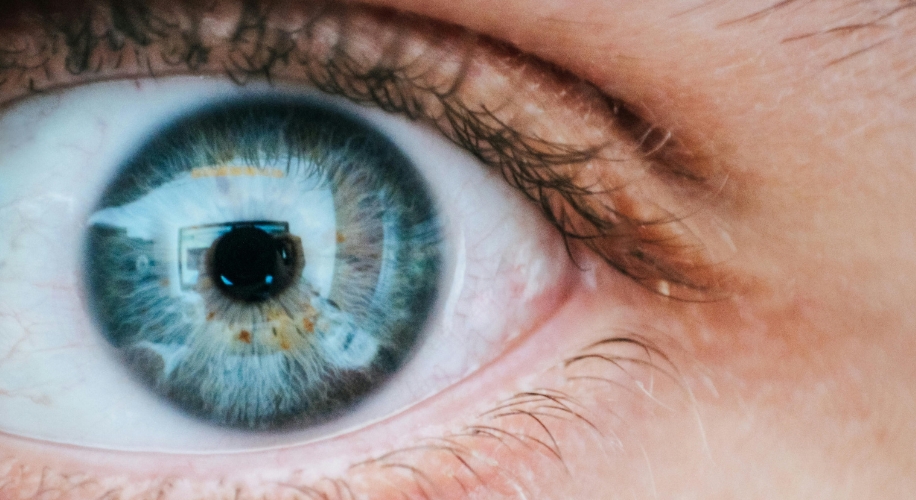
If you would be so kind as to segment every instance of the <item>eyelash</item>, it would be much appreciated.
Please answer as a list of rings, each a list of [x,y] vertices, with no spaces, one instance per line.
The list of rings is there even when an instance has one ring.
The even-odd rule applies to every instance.
[[[619,141],[630,143],[631,158],[645,169],[662,170],[670,182],[693,189],[706,189],[708,181],[683,167],[685,154],[671,136],[641,119],[623,103],[607,97],[574,76],[501,43],[467,31],[388,10],[323,3],[312,8],[305,19],[285,28],[276,26],[277,13],[253,0],[242,0],[240,16],[219,47],[203,42],[205,13],[174,9],[161,15],[143,2],[88,3],[68,6],[68,11],[33,12],[21,17],[42,28],[43,43],[25,42],[35,50],[0,50],[0,86],[26,83],[30,92],[43,92],[43,86],[54,87],[62,47],[67,47],[62,66],[69,74],[84,80],[103,77],[106,71],[124,70],[131,65],[157,77],[155,58],[172,71],[201,71],[216,60],[222,63],[222,72],[242,86],[252,79],[276,80],[282,71],[294,68],[305,72],[304,79],[317,89],[431,125],[501,175],[539,207],[548,221],[562,233],[571,258],[582,244],[609,265],[643,285],[664,295],[695,301],[715,293],[715,280],[703,274],[708,266],[697,263],[703,248],[670,212],[644,219],[622,209],[613,197],[622,195],[627,181],[597,189],[577,181],[576,173],[589,163],[621,161],[606,154],[607,141],[591,145],[552,142],[515,126],[499,114],[513,103],[469,106],[459,93],[475,55],[486,52],[507,67],[506,73],[527,72],[550,87],[573,89],[574,98],[562,97],[571,103],[587,103],[588,111],[607,117]],[[368,50],[349,45],[353,34],[374,29],[387,44],[373,62],[359,59]],[[631,195],[622,200],[625,205],[646,205]],[[443,62],[442,55],[463,54]],[[420,47],[419,56],[407,54]],[[330,37],[331,47],[320,46]],[[439,67],[450,64],[450,72]]]
[[[558,365],[557,369],[566,383],[563,391],[549,388],[537,388],[518,393],[497,403],[460,430],[441,437],[424,439],[418,444],[397,450],[348,467],[347,478],[324,478],[304,487],[287,482],[274,484],[280,490],[293,489],[311,500],[356,500],[359,484],[373,484],[373,498],[466,498],[475,487],[482,486],[488,494],[503,497],[537,498],[537,494],[528,491],[526,479],[515,471],[504,468],[486,452],[481,452],[487,445],[538,456],[570,477],[570,471],[564,457],[561,434],[567,425],[575,426],[575,432],[594,433],[602,442],[612,438],[600,429],[610,428],[606,420],[623,420],[624,416],[614,413],[600,414],[576,397],[576,391],[587,386],[609,400],[625,396],[631,406],[674,411],[679,407],[689,408],[692,403],[690,389],[671,358],[649,339],[630,331],[618,331],[611,336],[587,346]],[[679,388],[674,398],[659,399],[654,389],[662,378]],[[425,472],[435,470],[452,470],[445,481],[436,481]],[[372,474],[378,474],[386,480],[381,482]],[[617,445],[623,446],[617,439],[612,439]],[[431,462],[440,465],[433,470]]]
[[[566,424],[577,426],[577,432],[591,432],[601,440],[608,440],[609,436],[600,429],[610,428],[604,420],[623,420],[619,414],[602,415],[594,411],[574,395],[577,389],[590,384],[605,391],[604,396],[618,396],[617,391],[628,395],[632,406],[644,404],[670,409],[690,403],[690,390],[672,359],[649,339],[630,331],[620,331],[611,336],[586,346],[573,356],[564,360],[557,368],[566,383],[563,391],[550,388],[537,388],[514,394],[477,416],[476,420],[459,431],[409,448],[398,450],[351,467],[351,472],[373,467],[398,470],[404,474],[403,484],[397,484],[398,492],[413,498],[455,498],[468,496],[468,482],[473,487],[477,482],[495,493],[502,487],[513,493],[525,490],[525,480],[507,473],[496,466],[495,480],[488,482],[482,479],[484,468],[495,466],[471,452],[483,448],[469,443],[493,442],[508,448],[519,445],[527,452],[540,455],[570,475],[559,433]],[[430,457],[417,452],[431,452],[445,456],[444,462],[455,463],[459,472],[449,476],[456,491],[436,491],[436,496],[430,495],[427,487],[442,488],[423,473],[423,466],[431,461]],[[354,497],[346,481],[329,481],[332,488],[313,491],[320,500],[349,500]],[[678,387],[678,400],[657,401],[653,388],[656,379],[663,378]],[[521,498],[537,498],[536,494],[525,492]],[[622,381],[614,378],[614,372],[622,376]]]
[[[424,41],[432,53],[435,43],[457,38],[465,52],[448,81],[435,88],[425,85],[424,63],[435,64],[429,57],[418,57],[409,64],[400,64],[396,56],[407,36],[404,29],[390,45],[391,52],[369,65],[354,60],[342,42],[334,51],[334,64],[318,64],[326,73],[310,72],[305,80],[320,90],[431,124],[523,192],[565,236],[571,256],[578,242],[587,246],[613,267],[654,290],[659,280],[680,286],[685,297],[696,297],[710,292],[711,284],[695,278],[674,258],[667,258],[681,240],[659,242],[655,231],[678,218],[639,220],[605,203],[595,204],[596,192],[580,185],[560,168],[601,160],[605,145],[581,146],[548,141],[523,131],[499,116],[498,107],[473,109],[457,97],[457,88],[465,82],[474,48],[484,44],[489,51],[555,79],[555,85],[573,88],[591,100],[599,100],[623,134],[632,138],[632,149],[648,161],[656,158],[667,171],[687,184],[704,184],[707,180],[679,167],[679,160],[665,161],[677,155],[675,142],[630,111],[623,103],[601,96],[598,91],[574,77],[496,41],[455,28],[438,25],[403,14],[373,9],[360,12],[386,24],[406,23],[430,38]],[[133,48],[136,68],[145,68],[154,76],[152,57],[158,57],[175,69],[199,70],[206,65],[216,49],[200,40],[200,23],[182,27],[158,17],[144,3],[112,3],[106,8],[88,8],[79,15],[42,15],[32,20],[44,28],[47,44],[26,58],[21,51],[0,49],[0,89],[24,82],[31,93],[54,87],[54,65],[63,44],[68,49],[63,68],[73,76],[104,78],[104,70],[129,66],[125,58]],[[294,38],[337,16],[339,40],[347,40],[344,24],[351,19],[351,8],[324,3],[297,32],[268,28],[269,11],[247,0],[225,58],[224,73],[241,85],[254,78],[275,79],[279,65],[296,64]],[[531,444],[562,463],[561,450],[552,440],[550,423],[540,421],[534,412],[546,405],[558,411],[556,417],[595,428],[588,418],[576,410],[569,394],[545,390],[521,394],[505,401],[514,408],[510,418],[534,419],[536,430],[514,432],[499,413],[481,416],[494,424],[473,426],[448,439],[488,440]],[[567,366],[580,365],[587,359],[619,368],[626,362],[656,370],[671,364],[657,348],[631,335],[610,339],[567,361]],[[411,450],[401,450],[353,468],[370,466],[407,471],[410,488],[424,491],[421,471],[400,457]],[[460,463],[473,477],[479,473],[455,443],[431,443]],[[628,343],[644,351],[646,359],[616,357],[600,351],[605,347]],[[332,481],[325,490],[301,491],[314,498],[347,498],[347,483]],[[416,97],[427,93],[434,98],[432,104]],[[165,47],[154,56],[150,51],[157,43]],[[583,381],[604,378],[599,376],[581,375]],[[613,185],[600,190],[598,194],[616,191]],[[315,61],[297,62],[308,69]],[[122,7],[136,10],[114,14]],[[433,36],[445,28],[447,36]]]

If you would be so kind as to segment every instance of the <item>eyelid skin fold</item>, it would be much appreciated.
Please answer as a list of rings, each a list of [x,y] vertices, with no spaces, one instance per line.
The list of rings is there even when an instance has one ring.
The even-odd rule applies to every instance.
[[[23,6],[0,39],[0,101],[8,104],[36,92],[100,80],[181,74],[226,75],[241,84],[255,80],[301,82],[326,92],[427,123],[495,169],[536,204],[573,245],[584,245],[613,267],[660,294],[685,299],[705,299],[716,296],[725,277],[712,264],[723,257],[708,247],[710,229],[688,226],[682,219],[699,208],[683,201],[712,198],[722,179],[708,179],[690,171],[689,155],[669,135],[645,122],[625,106],[571,75],[508,46],[461,29],[393,11],[327,2],[266,4],[250,1],[208,3],[113,1]]]

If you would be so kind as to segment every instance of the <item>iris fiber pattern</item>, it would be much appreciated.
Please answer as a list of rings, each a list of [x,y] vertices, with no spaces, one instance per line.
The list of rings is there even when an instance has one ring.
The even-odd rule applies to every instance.
[[[101,196],[87,231],[85,268],[88,300],[101,331],[140,380],[181,409],[216,424],[252,430],[299,428],[328,420],[345,412],[384,383],[413,353],[436,301],[443,259],[443,238],[435,203],[420,173],[390,140],[367,124],[340,111],[299,98],[245,98],[204,107],[176,121],[150,138],[125,164]],[[283,238],[283,257],[296,274],[288,285],[255,300],[237,300],[212,271],[213,249],[239,226],[268,238]]]

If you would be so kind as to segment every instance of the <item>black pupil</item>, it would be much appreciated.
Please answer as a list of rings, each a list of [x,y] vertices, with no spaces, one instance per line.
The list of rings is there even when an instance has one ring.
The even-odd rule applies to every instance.
[[[257,302],[265,300],[280,293],[292,283],[295,265],[291,249],[283,238],[276,237],[261,229],[251,226],[235,227],[216,241],[213,248],[210,273],[214,283],[229,297],[246,302]]]

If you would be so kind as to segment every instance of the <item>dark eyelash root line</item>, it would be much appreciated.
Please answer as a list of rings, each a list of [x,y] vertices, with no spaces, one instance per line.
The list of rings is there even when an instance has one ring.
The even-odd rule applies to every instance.
[[[300,16],[287,15],[280,4],[263,5],[253,0],[232,4],[158,7],[154,2],[123,1],[22,5],[18,27],[40,28],[41,36],[0,40],[0,91],[15,86],[34,92],[55,88],[59,79],[103,80],[111,73],[147,74],[154,77],[190,72],[226,75],[241,86],[253,80],[281,81],[295,77],[324,92],[430,124],[507,180],[542,210],[549,222],[563,234],[571,257],[580,243],[598,255],[603,261],[648,288],[675,299],[700,300],[715,294],[715,279],[707,278],[709,265],[698,263],[704,246],[681,225],[679,216],[664,210],[649,217],[622,210],[614,198],[626,190],[628,180],[609,186],[579,178],[586,164],[634,161],[643,169],[658,169],[684,186],[705,186],[707,180],[682,167],[682,161],[665,161],[677,147],[670,134],[648,124],[620,102],[599,94],[592,86],[552,66],[505,45],[456,27],[445,26],[393,11],[324,3],[301,8]],[[610,148],[608,138],[578,144],[544,138],[548,134],[525,129],[532,118],[521,116],[506,101],[489,103],[467,82],[472,63],[485,49],[495,55],[496,65],[509,66],[516,78],[526,72],[559,86],[572,87],[586,99],[597,100],[619,136],[629,137],[627,157],[619,158],[620,145]],[[215,36],[212,27],[214,14],[234,19]],[[368,47],[366,41],[375,35],[378,44]]]

